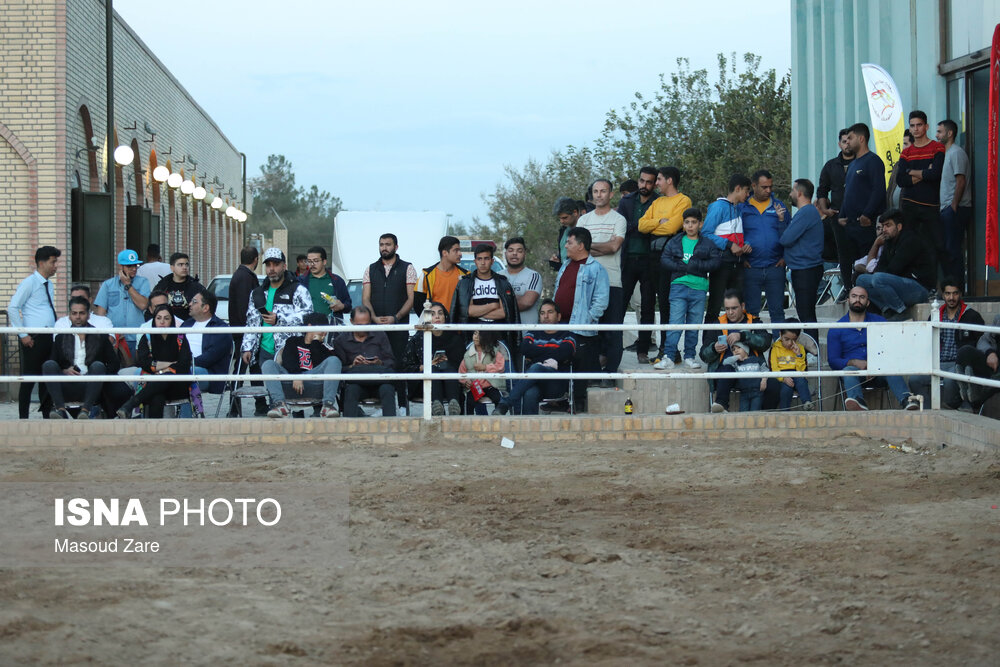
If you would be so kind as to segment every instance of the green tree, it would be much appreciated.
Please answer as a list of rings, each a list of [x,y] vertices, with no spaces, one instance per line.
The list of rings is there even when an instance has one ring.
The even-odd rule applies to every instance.
[[[274,212],[285,222],[289,231],[289,254],[293,256],[304,252],[311,246],[319,244],[330,249],[334,219],[343,206],[341,200],[313,184],[308,189],[296,186],[293,164],[282,155],[271,154],[268,158],[267,163],[261,166],[261,175],[251,180],[254,214],[248,221],[247,232],[269,234],[281,225]]]
[[[551,287],[555,277],[545,264],[554,247],[558,226],[552,213],[553,202],[562,195],[581,199],[589,183],[600,176],[617,183],[636,176],[641,165],[676,165],[682,172],[681,189],[701,209],[724,194],[731,173],[749,174],[764,167],[773,173],[777,193],[787,192],[791,182],[791,89],[789,73],[779,78],[774,70],[761,70],[759,56],[744,54],[741,60],[719,54],[717,74],[712,81],[706,69],[692,70],[687,59],[677,59],[677,71],[668,76],[661,75],[659,89],[648,98],[639,93],[626,107],[608,112],[601,136],[593,141],[593,148],[569,146],[553,153],[545,163],[531,159],[520,169],[507,165],[504,181],[484,197],[488,207],[489,222],[474,221],[473,234],[499,239],[515,234],[523,235],[532,250],[528,263],[546,277],[546,285]]]

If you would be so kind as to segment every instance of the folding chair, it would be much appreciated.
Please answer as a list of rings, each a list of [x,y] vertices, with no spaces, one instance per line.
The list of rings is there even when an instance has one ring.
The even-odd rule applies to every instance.
[[[226,387],[221,395],[215,416],[218,418],[223,404],[226,390],[230,393],[229,405],[230,411],[236,403],[244,398],[268,398],[268,393],[265,387],[261,386],[253,386],[249,384],[237,388],[236,384],[244,380],[236,380],[238,381],[227,382]],[[242,355],[238,355],[235,375],[243,375],[243,368]],[[247,375],[249,378],[249,367],[247,367]]]
[[[822,305],[829,297],[837,301],[843,293],[845,289],[840,272],[839,266],[834,268],[826,269],[823,274],[820,285],[820,289],[817,295],[816,305]]]

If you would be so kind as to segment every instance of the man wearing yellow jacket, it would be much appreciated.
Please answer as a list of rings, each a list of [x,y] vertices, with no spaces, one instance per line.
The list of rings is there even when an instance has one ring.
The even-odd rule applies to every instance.
[[[661,266],[659,259],[668,240],[680,230],[683,220],[683,212],[692,206],[691,199],[678,191],[682,175],[676,167],[669,166],[658,169],[656,186],[661,194],[647,210],[638,223],[638,232],[652,235],[650,247],[652,265],[656,267],[657,274],[656,282],[661,324],[668,323],[670,318],[669,301],[671,274]],[[659,349],[662,350],[666,332],[661,331]],[[652,363],[658,363],[661,357],[657,356]]]

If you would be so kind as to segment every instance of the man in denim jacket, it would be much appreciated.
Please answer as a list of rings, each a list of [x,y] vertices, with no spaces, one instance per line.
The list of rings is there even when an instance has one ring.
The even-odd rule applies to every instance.
[[[596,324],[607,308],[610,291],[610,280],[605,268],[590,255],[592,239],[588,229],[577,226],[568,231],[566,240],[567,260],[562,264],[556,279],[554,298],[561,314],[561,324]],[[596,372],[600,369],[596,331],[572,331],[577,342],[572,372]],[[574,382],[574,403],[577,412],[586,412],[587,381]]]

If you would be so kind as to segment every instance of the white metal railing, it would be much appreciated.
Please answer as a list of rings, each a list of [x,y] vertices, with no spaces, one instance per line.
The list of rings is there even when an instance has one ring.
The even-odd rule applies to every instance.
[[[421,331],[424,338],[422,364],[425,370],[414,373],[396,372],[364,374],[363,381],[421,381],[424,406],[430,405],[431,385],[433,380],[516,379],[575,380],[681,378],[686,379],[773,378],[790,376],[789,371],[754,372],[689,371],[665,372],[634,371],[604,372],[488,373],[484,372],[444,373],[432,371],[433,331],[464,331],[489,330],[497,332],[516,331],[592,331],[596,334],[603,331],[716,331],[728,326],[718,323],[674,325],[666,324],[553,324],[456,324],[332,325],[309,327],[309,331],[343,333],[358,331]],[[957,374],[940,370],[938,329],[959,329],[980,332],[1000,332],[997,327],[948,323],[930,320],[917,322],[838,322],[796,323],[790,325],[797,329],[855,329],[888,326],[927,329],[931,332],[930,368],[911,372],[873,369],[860,371],[828,370],[795,372],[795,377],[816,378],[857,376],[921,375],[958,380],[1000,389],[1000,381]],[[154,331],[147,327],[85,328],[81,330],[0,326],[0,334],[62,333],[144,335],[153,333],[214,334],[259,333],[285,333],[300,334],[306,330],[303,326],[247,327],[216,327],[194,330],[189,327],[158,328]],[[287,374],[225,374],[190,374],[142,375],[142,382],[271,380],[288,381],[296,378]],[[62,375],[58,382],[135,382],[127,375]],[[360,380],[359,373],[342,373],[333,374],[309,374],[307,382]],[[10,375],[0,377],[1,382],[53,382],[53,375]],[[774,330],[783,324],[759,323],[728,325],[732,330]],[[932,409],[940,409],[940,383],[931,381]],[[431,420],[430,409],[424,409],[424,419]]]

